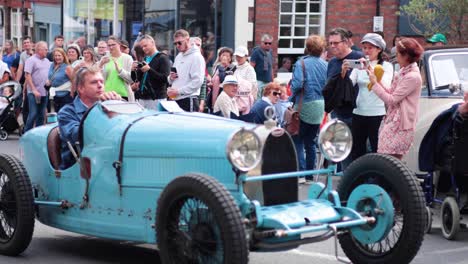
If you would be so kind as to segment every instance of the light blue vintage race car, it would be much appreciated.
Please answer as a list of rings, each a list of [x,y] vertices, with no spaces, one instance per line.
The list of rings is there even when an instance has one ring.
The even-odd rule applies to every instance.
[[[401,162],[391,157],[377,154],[367,155],[352,163],[343,175],[335,173],[336,165],[313,171],[299,171],[294,145],[289,134],[269,120],[263,126],[196,113],[157,111],[144,110],[137,104],[110,101],[97,104],[86,113],[81,123],[79,142],[68,142],[76,158],[76,164],[65,170],[60,170],[60,141],[57,124],[53,123],[31,130],[22,137],[20,143],[20,159],[7,155],[0,155],[0,253],[7,255],[18,255],[27,248],[32,238],[35,219],[52,227],[88,235],[119,240],[157,243],[163,263],[248,263],[250,251],[271,251],[286,250],[305,244],[332,238],[339,242],[347,257],[354,263],[408,263],[415,257],[422,243],[426,218],[423,194],[415,177]],[[319,143],[322,155],[332,163],[344,159],[349,153],[352,144],[350,130],[341,122],[332,119],[320,132]],[[319,181],[309,186],[306,200],[298,200],[298,177],[313,174],[326,178],[323,184]],[[342,176],[337,192],[332,187],[332,175]]]

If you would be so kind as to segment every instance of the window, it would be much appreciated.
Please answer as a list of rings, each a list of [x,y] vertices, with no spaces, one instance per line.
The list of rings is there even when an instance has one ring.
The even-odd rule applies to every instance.
[[[11,39],[15,42],[16,46],[18,43],[21,43],[22,35],[22,20],[21,22],[22,16],[21,11],[18,7],[18,9],[14,8],[11,12]]]
[[[63,0],[63,7],[64,12],[63,23],[63,31],[65,39],[67,42],[76,40],[79,37],[83,36],[87,38],[87,43],[96,44],[100,39],[104,39],[110,35],[115,35],[120,36],[123,30],[123,26],[122,22],[124,17],[124,0],[119,0],[118,5],[114,5],[114,0]]]
[[[278,45],[278,54],[295,54],[302,55],[305,47],[305,39],[311,34],[317,34],[324,35],[325,25],[324,21],[325,17],[325,0],[280,0],[280,11]]]

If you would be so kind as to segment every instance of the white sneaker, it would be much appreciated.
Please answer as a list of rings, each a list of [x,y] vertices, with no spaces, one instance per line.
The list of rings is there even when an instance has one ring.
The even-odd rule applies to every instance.
[[[306,182],[305,177],[299,177],[298,179],[298,183],[301,184],[307,183]]]

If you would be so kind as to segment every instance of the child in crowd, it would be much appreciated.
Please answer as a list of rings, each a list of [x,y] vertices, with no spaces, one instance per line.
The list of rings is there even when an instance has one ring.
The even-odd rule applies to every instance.
[[[3,89],[2,97],[0,97],[0,113],[2,113],[4,109],[8,106],[9,101],[8,98],[12,96],[14,92],[13,88],[9,86],[8,86]]]

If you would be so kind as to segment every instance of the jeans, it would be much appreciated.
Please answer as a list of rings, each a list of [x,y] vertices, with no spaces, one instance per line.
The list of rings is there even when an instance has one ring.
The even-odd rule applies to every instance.
[[[343,115],[332,112],[331,114],[332,118],[335,118],[343,122],[348,126],[351,131],[352,127],[352,115]],[[344,171],[351,163],[353,161],[351,153],[349,154],[347,158],[340,162],[337,167],[337,172]]]
[[[310,124],[306,123],[301,120],[300,123],[300,130],[298,135],[292,137],[295,144],[297,154],[299,163],[299,170],[312,170],[315,168],[316,156],[316,144],[317,146],[316,140],[320,124]],[[305,179],[312,180],[312,177],[307,176]]]
[[[47,101],[48,101],[46,96],[41,96],[40,101],[39,103],[36,103],[36,99],[33,93],[28,93],[28,101],[29,111],[28,116],[24,130],[25,132],[31,129],[35,126],[39,126],[44,125],[45,110],[47,105]]]

